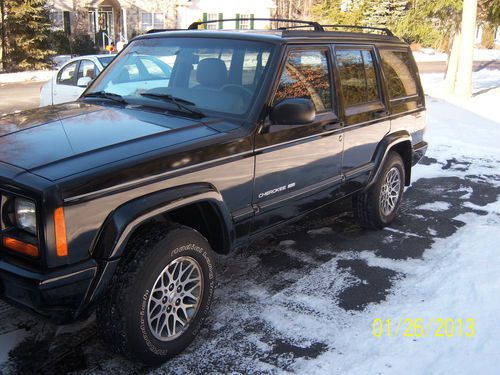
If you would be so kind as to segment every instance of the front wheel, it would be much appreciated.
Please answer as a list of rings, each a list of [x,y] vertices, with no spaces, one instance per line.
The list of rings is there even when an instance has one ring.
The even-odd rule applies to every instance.
[[[395,218],[401,203],[404,189],[405,171],[403,161],[400,155],[394,151],[390,151],[379,175],[377,179],[371,187],[365,192],[359,193],[353,197],[353,206],[354,216],[363,227],[373,229],[380,229],[390,224]]]
[[[196,336],[208,314],[215,286],[215,274],[213,253],[206,239],[194,230],[180,226],[172,227],[162,225],[144,230],[133,238],[128,249],[133,255],[130,260],[120,265],[109,294],[97,309],[97,320],[103,338],[117,351],[130,359],[153,365],[161,363],[184,350]]]

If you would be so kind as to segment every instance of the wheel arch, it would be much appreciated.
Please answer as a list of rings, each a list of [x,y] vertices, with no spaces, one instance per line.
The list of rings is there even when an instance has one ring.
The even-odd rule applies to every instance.
[[[231,216],[220,193],[211,185],[207,183],[198,183],[164,190],[140,197],[126,203],[117,208],[108,216],[100,230],[96,244],[92,250],[92,257],[99,259],[112,260],[121,257],[124,253],[130,238],[141,226],[154,220],[171,221],[191,227],[206,237],[215,252],[225,254],[230,251],[234,237]],[[201,217],[190,217],[186,212],[193,212],[197,209]]]
[[[410,185],[411,177],[412,155],[412,139],[410,134],[406,130],[401,130],[387,135],[380,141],[376,149],[372,160],[374,164],[373,172],[371,174],[367,185],[365,189],[368,189],[378,178],[384,163],[390,151],[395,151],[400,155],[403,161],[405,169],[405,184],[406,186]]]

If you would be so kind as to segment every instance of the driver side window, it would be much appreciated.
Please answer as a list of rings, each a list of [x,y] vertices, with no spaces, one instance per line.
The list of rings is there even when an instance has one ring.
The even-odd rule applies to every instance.
[[[75,77],[76,75],[76,70],[78,62],[76,61],[67,65],[63,68],[61,70],[58,74],[57,79],[57,84],[64,85],[76,85]]]
[[[327,50],[308,50],[295,50],[290,52],[287,59],[273,103],[273,105],[284,99],[291,98],[306,98],[311,100],[314,104],[318,113],[332,111],[331,92],[331,84],[327,54]]]

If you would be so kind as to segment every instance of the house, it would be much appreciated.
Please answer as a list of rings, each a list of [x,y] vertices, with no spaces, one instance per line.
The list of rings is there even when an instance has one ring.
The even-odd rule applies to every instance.
[[[219,22],[208,24],[205,28],[212,29],[226,28],[231,29],[251,29],[255,27],[255,22],[246,18],[268,18],[273,16],[275,8],[273,0],[238,1],[232,0],[143,0],[139,1],[129,0],[48,0],[54,29],[64,30],[67,34],[80,32],[87,33],[93,37],[96,43],[103,49],[112,42],[125,41],[152,29],[177,28],[185,28],[194,21],[205,20],[219,20],[223,18],[233,18],[238,20],[233,22],[225,23]],[[259,24],[259,28],[266,27],[269,23]]]

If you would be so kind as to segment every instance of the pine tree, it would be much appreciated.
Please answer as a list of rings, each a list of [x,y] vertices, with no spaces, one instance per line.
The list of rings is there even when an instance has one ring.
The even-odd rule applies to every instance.
[[[367,26],[375,27],[379,26],[388,27],[395,24],[399,19],[405,15],[407,9],[408,1],[406,0],[368,0],[364,8],[365,24]]]
[[[45,0],[4,0],[6,9],[5,26],[7,33],[7,41],[8,45],[6,49],[8,57],[8,70],[42,69],[47,67],[49,58],[52,53],[49,48],[49,37],[51,24],[49,16],[49,10]]]
[[[318,1],[312,10],[315,19],[324,24],[363,25],[363,11],[366,0],[324,0]]]

